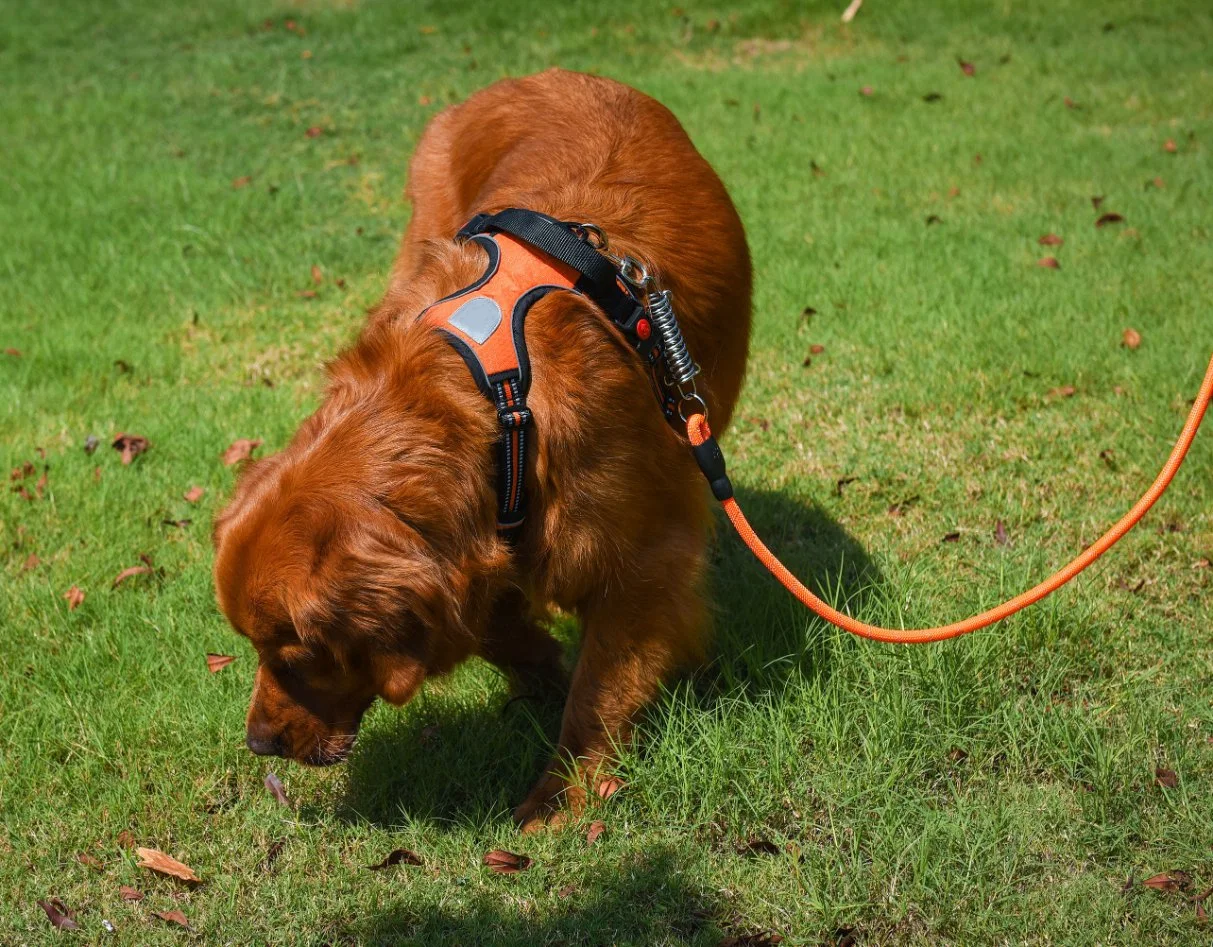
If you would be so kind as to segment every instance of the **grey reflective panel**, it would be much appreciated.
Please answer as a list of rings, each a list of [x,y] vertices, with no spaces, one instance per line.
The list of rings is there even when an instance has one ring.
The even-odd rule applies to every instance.
[[[463,332],[478,344],[484,344],[501,323],[502,315],[501,310],[497,303],[488,297],[478,296],[469,300],[459,307],[448,319],[449,324]]]

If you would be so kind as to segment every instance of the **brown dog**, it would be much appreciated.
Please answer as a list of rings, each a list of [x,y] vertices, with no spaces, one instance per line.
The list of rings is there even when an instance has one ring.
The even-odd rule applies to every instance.
[[[529,517],[515,546],[502,541],[495,528],[495,444],[500,432],[495,410],[477,389],[459,353],[416,316],[427,306],[473,282],[484,271],[485,250],[451,238],[476,213],[518,206],[601,227],[614,249],[643,260],[673,297],[690,352],[704,369],[698,383],[717,433],[726,429],[742,381],[750,326],[750,264],[742,225],[719,179],[668,110],[643,94],[607,79],[553,70],[527,78],[499,82],[433,118],[413,156],[407,193],[414,211],[384,295],[356,344],[332,363],[326,399],[282,452],[249,467],[215,526],[217,596],[224,613],[260,656],[246,728],[249,748],[314,764],[337,763],[348,754],[363,714],[376,697],[403,705],[427,679],[476,654],[502,669],[516,686],[565,685],[559,646],[539,622],[549,602],[580,616],[584,633],[566,704],[555,760],[514,816],[527,828],[544,823],[564,805],[574,810],[636,715],[671,670],[701,656],[706,622],[702,585],[710,497],[682,434],[664,420],[640,361],[593,303],[570,292],[551,292],[526,317],[535,441],[524,477]]]

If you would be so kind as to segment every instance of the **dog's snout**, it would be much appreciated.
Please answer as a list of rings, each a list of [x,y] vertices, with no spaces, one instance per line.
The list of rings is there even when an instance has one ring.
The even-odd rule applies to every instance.
[[[260,756],[282,756],[282,745],[278,735],[270,727],[263,723],[249,724],[246,730],[246,744],[253,753]]]

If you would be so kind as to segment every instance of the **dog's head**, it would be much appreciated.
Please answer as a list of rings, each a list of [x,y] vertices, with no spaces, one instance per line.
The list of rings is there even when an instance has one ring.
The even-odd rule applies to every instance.
[[[235,629],[252,642],[259,660],[247,721],[247,744],[257,754],[276,754],[314,765],[336,763],[348,756],[362,717],[377,696],[399,706],[412,698],[428,674],[444,672],[475,648],[467,620],[472,591],[484,585],[485,569],[499,568],[505,557],[492,534],[467,511],[482,508],[492,523],[492,494],[487,471],[460,472],[450,433],[477,427],[466,418],[418,417],[385,420],[386,408],[350,408],[337,397],[306,422],[286,451],[246,468],[232,500],[216,520],[214,574],[219,605]],[[489,452],[474,445],[463,453],[481,463]],[[407,392],[396,392],[391,400],[407,407]],[[391,432],[403,430],[413,439],[404,445]],[[443,457],[456,469],[443,468]],[[480,436],[491,437],[491,425]]]

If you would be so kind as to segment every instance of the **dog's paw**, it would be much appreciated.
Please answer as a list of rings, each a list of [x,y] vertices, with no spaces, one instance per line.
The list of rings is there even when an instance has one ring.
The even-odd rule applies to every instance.
[[[580,786],[570,783],[560,774],[549,772],[536,784],[527,797],[514,811],[513,818],[523,834],[527,834],[544,829],[557,829],[581,813],[585,805],[585,792]]]

